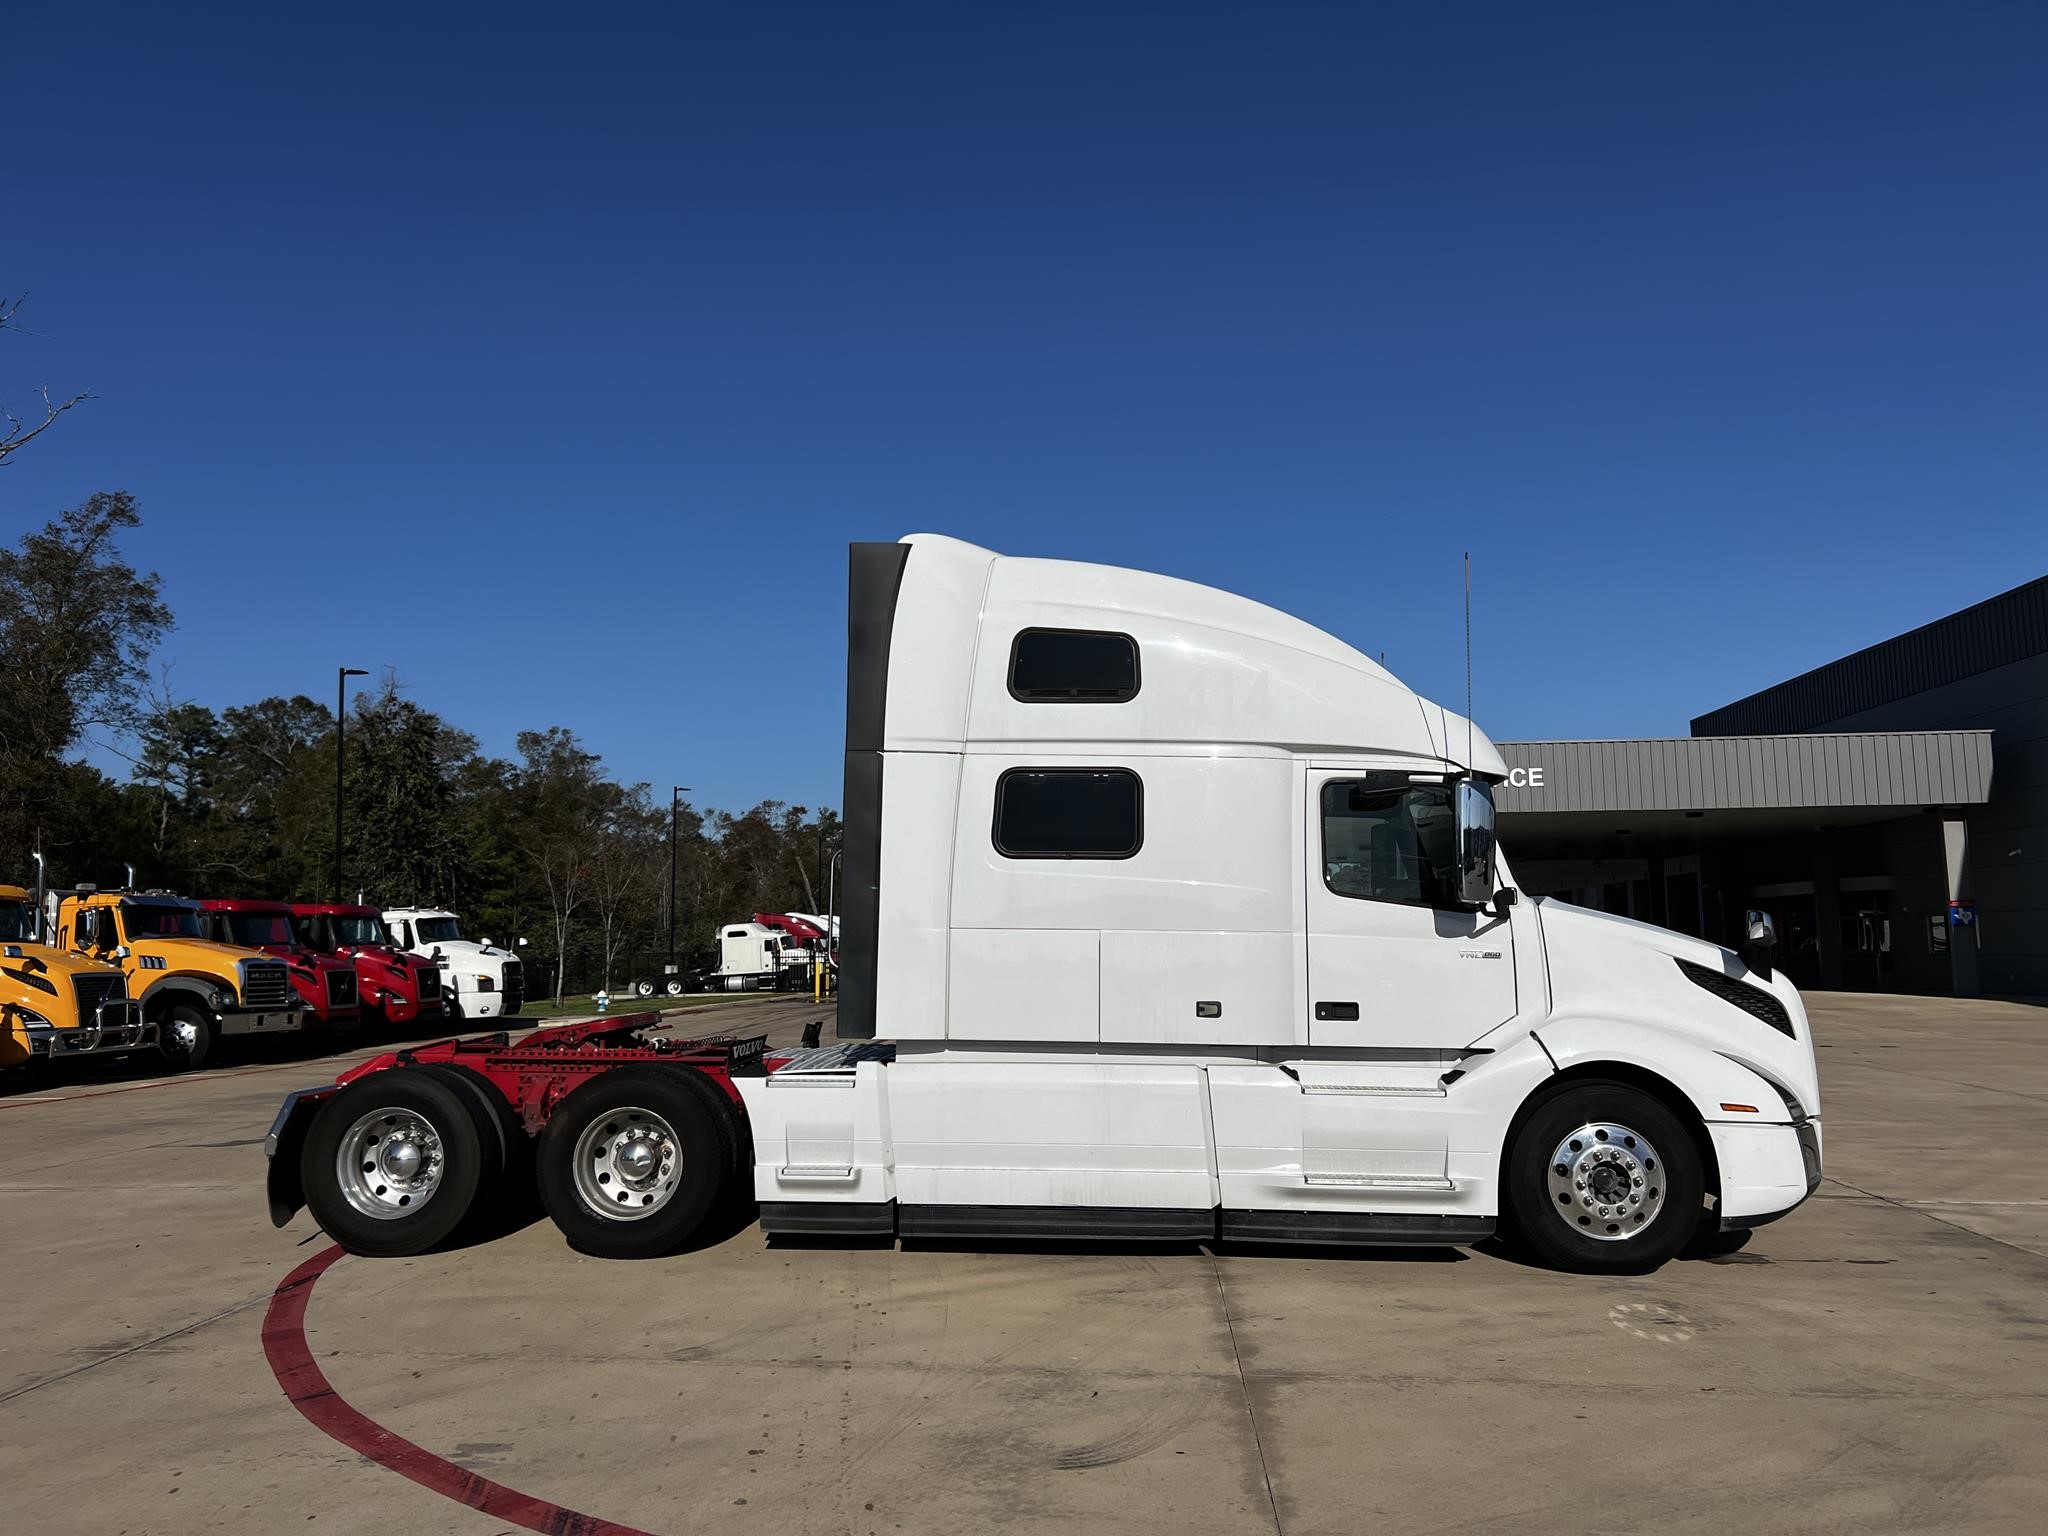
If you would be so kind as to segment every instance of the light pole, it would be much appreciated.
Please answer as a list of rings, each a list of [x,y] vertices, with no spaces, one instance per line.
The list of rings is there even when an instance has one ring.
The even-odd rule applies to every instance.
[[[671,867],[669,887],[669,936],[668,963],[669,973],[674,974],[676,964],[678,911],[677,904],[677,882],[679,827],[679,805],[680,795],[690,790],[689,786],[672,787],[671,816]]]
[[[338,666],[336,723],[337,731],[335,798],[335,832],[333,856],[332,899],[338,902],[343,900],[343,812],[344,790],[345,702],[346,679],[351,676],[367,676],[365,670]]]

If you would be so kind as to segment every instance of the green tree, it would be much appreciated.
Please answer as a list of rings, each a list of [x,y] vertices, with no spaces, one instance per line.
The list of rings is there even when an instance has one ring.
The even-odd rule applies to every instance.
[[[465,881],[453,814],[457,759],[475,754],[474,739],[449,729],[437,716],[401,696],[395,679],[387,677],[380,689],[358,699],[348,731],[345,776],[347,801],[343,858],[345,897],[360,888],[373,900],[389,906],[452,900]]]
[[[60,855],[82,844],[89,833],[79,807],[65,796],[79,781],[64,770],[64,759],[92,730],[123,734],[137,726],[150,654],[173,622],[155,574],[141,574],[119,555],[118,536],[141,522],[135,501],[126,493],[101,493],[25,537],[15,549],[0,550],[0,868],[21,869],[31,848],[42,846]]]

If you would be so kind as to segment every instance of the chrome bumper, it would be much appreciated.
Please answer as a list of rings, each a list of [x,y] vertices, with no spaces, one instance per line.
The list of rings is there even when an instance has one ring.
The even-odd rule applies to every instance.
[[[222,1036],[289,1033],[302,1030],[312,1015],[308,1009],[296,1008],[269,1012],[233,1012],[216,1014]]]
[[[92,1022],[67,1029],[45,1023],[26,1026],[32,1057],[62,1059],[93,1054],[104,1055],[139,1049],[155,1043],[156,1026],[143,1021],[139,1003],[132,1000],[113,1000],[100,1005]]]

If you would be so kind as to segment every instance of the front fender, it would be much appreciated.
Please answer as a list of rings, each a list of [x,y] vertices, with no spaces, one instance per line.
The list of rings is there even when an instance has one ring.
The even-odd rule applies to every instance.
[[[209,1014],[215,1013],[210,996],[216,991],[231,993],[233,989],[218,980],[175,973],[160,977],[145,989],[138,1000],[150,1017],[181,997],[188,997]]]
[[[1690,1102],[1704,1123],[1787,1124],[1793,1117],[1776,1087],[1758,1072],[1679,1033],[1645,1023],[1593,1016],[1571,1016],[1551,1019],[1534,1032],[1561,1072],[1596,1066],[1603,1062],[1618,1062],[1667,1080]],[[1728,1109],[1724,1105],[1748,1105],[1755,1113]]]

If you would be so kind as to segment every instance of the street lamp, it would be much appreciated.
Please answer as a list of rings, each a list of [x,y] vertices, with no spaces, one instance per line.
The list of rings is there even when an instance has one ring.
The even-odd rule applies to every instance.
[[[677,878],[679,827],[679,805],[680,795],[690,790],[689,786],[672,787],[671,818],[671,867],[669,887],[669,908],[670,924],[668,960],[669,973],[674,974],[676,966],[678,909],[677,904]]]
[[[332,884],[333,900],[340,902],[343,898],[342,874],[345,718],[345,699],[346,679],[351,676],[367,676],[366,670],[343,667],[338,667],[336,720],[337,732],[335,799],[335,829]]]

